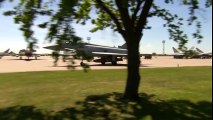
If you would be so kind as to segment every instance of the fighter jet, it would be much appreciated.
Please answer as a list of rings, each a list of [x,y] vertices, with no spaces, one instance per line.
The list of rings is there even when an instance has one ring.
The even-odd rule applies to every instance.
[[[196,48],[198,55],[199,55],[203,58],[212,58],[212,52],[206,53],[205,53],[201,50],[198,48]]]
[[[32,51],[24,49],[22,49],[22,51],[21,49],[17,55],[16,53],[16,57],[20,57],[19,58],[21,61],[25,55],[27,58],[26,60],[30,60],[30,57],[34,57],[36,61],[38,56],[39,58],[40,56],[40,55],[35,53],[36,51],[37,50],[32,50]]]
[[[195,47],[191,47],[191,49],[187,50],[183,52],[184,51],[179,51],[173,47],[174,54],[173,55],[175,59],[192,58],[190,59],[207,59],[212,58],[212,53],[205,53],[198,48],[195,49]],[[190,55],[191,52],[192,55]]]
[[[181,50],[181,52],[176,49],[177,48],[172,47],[172,48],[174,52],[173,56],[174,56],[175,59],[182,59],[186,56],[185,55]]]
[[[69,50],[76,53],[76,55],[79,51],[84,53],[88,56],[91,56],[92,58],[97,57],[99,57],[99,59],[94,59],[94,62],[98,62],[102,64],[103,66],[106,62],[110,62],[114,65],[116,65],[118,61],[123,61],[123,58],[127,56],[127,50],[125,45],[119,46],[119,48],[115,47],[111,47],[107,46],[93,44],[87,43],[83,43],[74,45],[70,43],[64,43],[60,48],[61,51],[64,51]],[[57,45],[52,45],[54,46],[50,46],[44,47],[44,48],[52,50],[58,50],[56,49],[60,47]]]

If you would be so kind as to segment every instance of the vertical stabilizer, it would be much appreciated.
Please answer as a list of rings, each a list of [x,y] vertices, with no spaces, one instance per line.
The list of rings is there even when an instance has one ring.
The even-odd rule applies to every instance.
[[[5,54],[9,53],[9,50],[11,49],[8,49],[2,53],[7,53]]]
[[[205,53],[203,51],[198,48],[195,49],[200,53]]]
[[[0,59],[4,56],[8,54],[10,49],[7,49],[7,50],[1,53],[0,54]]]
[[[127,49],[127,47],[126,43],[121,46],[118,46],[118,48],[125,49]]]
[[[179,51],[173,47],[174,54],[175,53],[179,53]]]

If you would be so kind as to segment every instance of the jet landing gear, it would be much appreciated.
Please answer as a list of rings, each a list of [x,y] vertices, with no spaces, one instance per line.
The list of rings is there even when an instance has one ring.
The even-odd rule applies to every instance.
[[[112,65],[117,65],[117,61],[112,61]]]
[[[103,65],[107,64],[105,63],[107,62],[111,62],[112,65],[117,65],[118,60],[119,61],[123,61],[123,59],[121,58],[119,58],[115,56],[105,56],[107,57],[102,57],[99,59],[95,59],[94,62],[97,62],[102,64]]]
[[[112,65],[117,65],[117,58],[114,56],[113,55],[111,59],[112,61]]]
[[[117,65],[117,61],[111,61],[112,65]],[[106,61],[101,61],[101,64],[104,65],[106,64]],[[110,61],[109,60],[109,62],[110,62]]]
[[[105,65],[105,61],[102,61],[101,64],[104,65]]]

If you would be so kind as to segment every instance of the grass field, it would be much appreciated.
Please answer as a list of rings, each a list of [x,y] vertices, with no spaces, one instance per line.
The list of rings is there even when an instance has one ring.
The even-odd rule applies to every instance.
[[[0,120],[80,120],[118,120],[123,119],[138,120],[142,119],[149,120],[151,119],[156,120],[208,120],[212,120],[212,67],[183,67],[179,68],[165,68],[141,69],[141,73],[142,79],[140,87],[140,93],[141,99],[137,101],[127,101],[121,98],[124,90],[126,75],[126,70],[93,70],[86,73],[82,71],[68,71],[46,72],[7,73],[0,74]]]

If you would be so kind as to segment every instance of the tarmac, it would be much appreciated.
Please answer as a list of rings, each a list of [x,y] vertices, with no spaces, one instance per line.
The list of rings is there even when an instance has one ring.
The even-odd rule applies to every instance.
[[[69,62],[63,62],[62,59],[59,59],[57,66],[54,66],[54,60],[49,56],[42,56],[38,58],[38,61],[33,59],[29,61],[25,60],[21,60],[20,61],[18,57],[6,56],[1,59],[0,60],[0,73],[22,72],[39,71],[50,71],[67,70],[71,70],[69,69],[68,68]],[[141,68],[150,68],[169,67],[176,67],[195,66],[212,66],[212,59],[175,59],[171,56],[156,56],[151,59],[147,59],[141,58]],[[91,70],[92,69],[126,69],[127,67],[127,62],[125,59],[124,61],[120,61],[116,66],[111,65],[111,63],[107,63],[106,65],[101,65],[100,63],[90,62],[86,62],[85,60],[85,63],[89,64]],[[81,60],[75,60],[75,70],[82,70],[82,68],[80,65]]]

